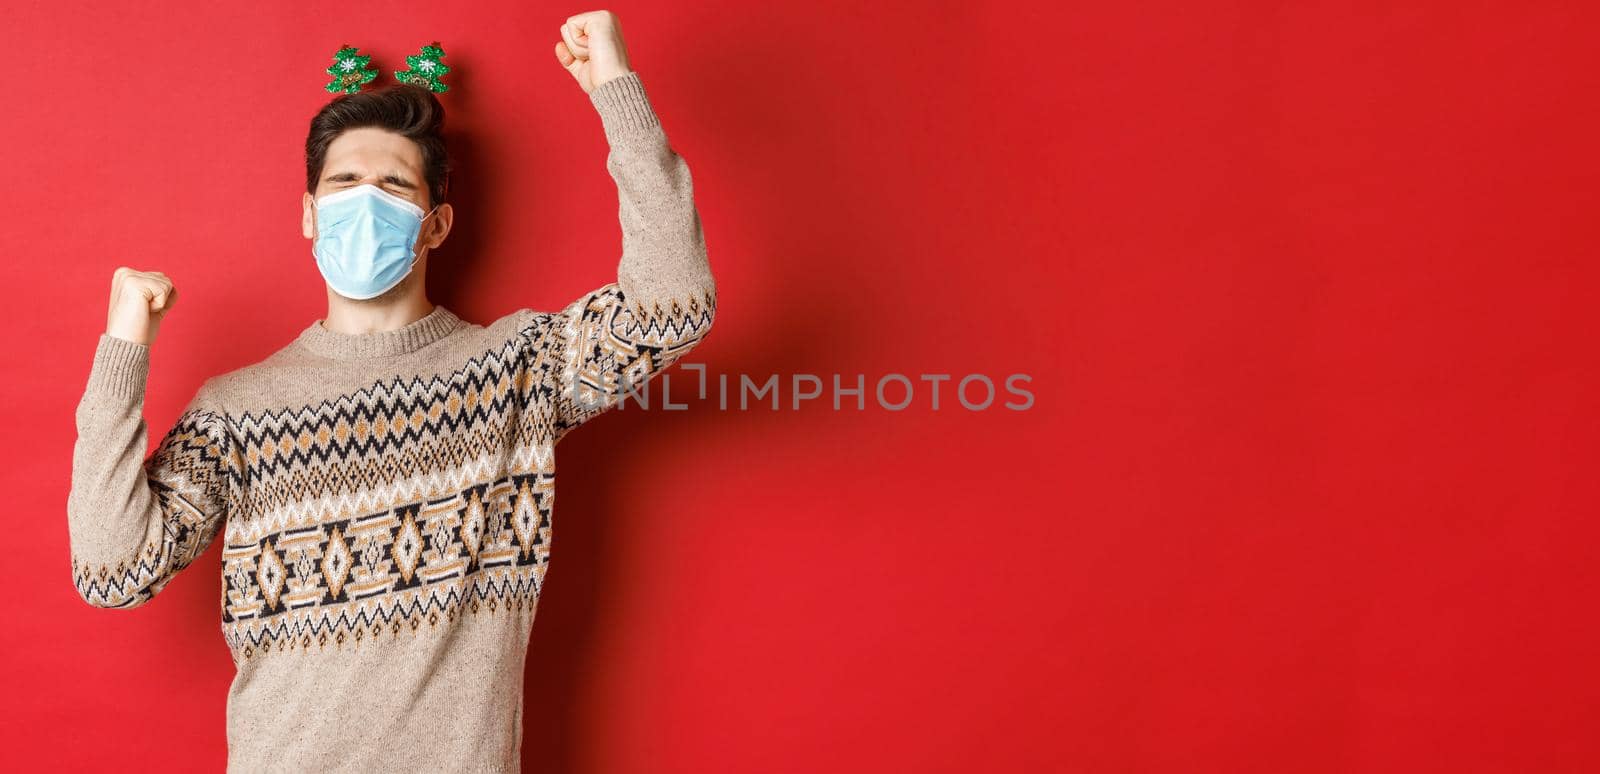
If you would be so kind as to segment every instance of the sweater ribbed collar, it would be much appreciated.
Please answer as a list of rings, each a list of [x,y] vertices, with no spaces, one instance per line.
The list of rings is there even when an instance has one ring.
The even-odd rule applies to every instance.
[[[436,305],[430,313],[397,329],[356,334],[341,333],[326,328],[323,324],[325,317],[312,322],[295,341],[318,356],[340,359],[357,359],[401,355],[417,350],[448,335],[463,324],[462,319],[442,305]]]

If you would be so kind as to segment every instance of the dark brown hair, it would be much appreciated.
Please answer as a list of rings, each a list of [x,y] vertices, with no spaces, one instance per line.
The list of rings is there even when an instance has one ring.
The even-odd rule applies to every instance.
[[[393,83],[374,89],[338,96],[320,109],[311,121],[306,143],[307,192],[314,195],[325,164],[328,147],[343,131],[365,127],[376,127],[397,133],[417,143],[420,149],[425,180],[430,196],[430,208],[445,202],[451,168],[444,138],[445,113],[442,106],[432,92],[425,88],[405,83]]]

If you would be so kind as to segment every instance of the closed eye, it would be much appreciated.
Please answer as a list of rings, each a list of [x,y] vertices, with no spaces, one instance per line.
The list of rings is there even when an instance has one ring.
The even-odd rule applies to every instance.
[[[378,180],[383,185],[405,191],[411,191],[416,190],[417,186],[407,178],[394,174],[388,174]],[[335,184],[359,184],[361,178],[352,172],[343,172],[332,175],[324,179],[326,183]],[[349,187],[349,185],[344,185],[340,187]]]

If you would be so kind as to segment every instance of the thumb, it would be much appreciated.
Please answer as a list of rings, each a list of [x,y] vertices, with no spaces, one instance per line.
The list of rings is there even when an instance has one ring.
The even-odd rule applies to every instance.
[[[150,300],[150,308],[151,312],[157,315],[162,315],[169,310],[171,306],[176,300],[176,289],[165,289],[158,290]]]

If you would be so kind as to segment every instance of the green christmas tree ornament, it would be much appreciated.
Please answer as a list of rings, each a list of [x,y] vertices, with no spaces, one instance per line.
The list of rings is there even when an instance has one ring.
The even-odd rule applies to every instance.
[[[343,46],[333,56],[334,64],[325,71],[334,78],[325,86],[327,92],[334,93],[343,92],[349,94],[357,93],[363,86],[376,78],[378,74],[377,70],[368,68],[371,56],[360,55],[355,47]]]
[[[445,54],[440,46],[440,42],[436,41],[430,45],[423,46],[418,55],[406,56],[407,70],[396,70],[394,74],[397,80],[426,88],[434,92],[441,93],[448,91],[449,86],[441,82],[440,78],[451,70],[440,61]]]

